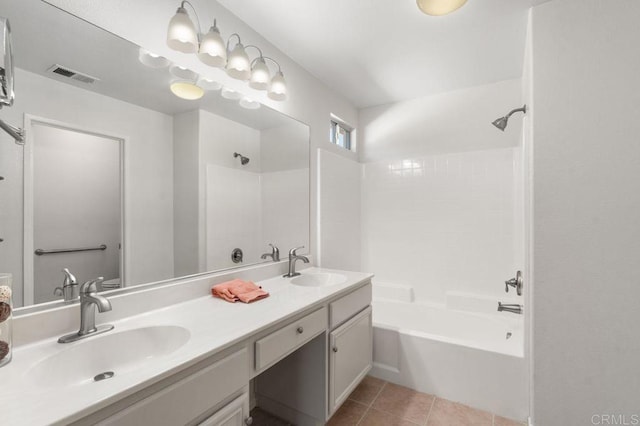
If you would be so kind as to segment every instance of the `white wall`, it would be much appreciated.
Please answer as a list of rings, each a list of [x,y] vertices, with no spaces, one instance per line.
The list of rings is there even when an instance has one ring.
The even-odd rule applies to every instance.
[[[169,49],[166,45],[166,28],[177,7],[175,0],[140,0],[135,2],[120,0],[87,3],[70,0],[51,0],[50,2],[120,36],[197,72],[220,81],[231,88],[238,90],[271,107],[309,125],[311,130],[311,210],[311,224],[317,224],[317,158],[314,153],[321,148],[337,155],[355,160],[358,154],[337,148],[328,141],[330,113],[335,114],[354,126],[358,124],[357,110],[338,93],[326,86],[214,0],[192,0],[205,27],[210,26],[215,15],[222,33],[226,37],[235,32],[241,34],[244,45],[253,44],[260,46],[266,55],[274,57],[281,65],[286,77],[289,90],[289,100],[282,102],[271,101],[265,93],[249,89],[246,83],[231,79],[223,71],[203,65],[194,55],[186,55]],[[316,226],[311,226],[311,252],[316,255],[318,238]],[[358,191],[350,195],[358,198]],[[343,239],[343,235],[336,235],[338,239]],[[353,235],[345,235],[348,240]],[[354,228],[353,232],[360,232]]]
[[[521,116],[514,116],[504,134],[500,133],[490,122],[504,115],[510,110],[521,106],[521,81],[517,79],[504,81],[406,101],[363,109],[359,114],[360,136],[362,141],[360,153],[360,161],[365,162],[399,159],[434,154],[460,152],[517,146],[520,140]]]
[[[638,301],[640,297],[640,227],[638,221],[640,194],[638,187],[640,164],[640,79],[640,57],[638,53],[640,2],[632,0],[565,0],[546,3],[533,9],[533,92],[535,100],[534,143],[534,324],[534,422],[541,426],[594,424],[594,414],[626,415],[626,424],[631,424],[631,414],[640,415],[640,335],[638,331]]]
[[[171,228],[173,219],[172,150],[172,118],[166,115],[48,79],[17,69],[16,74],[16,102],[12,108],[2,108],[2,119],[12,124],[22,126],[24,114],[56,120],[101,132],[127,137],[125,144],[125,215],[126,238],[124,244],[127,285],[142,283],[173,277],[173,234],[166,230]],[[6,240],[0,244],[0,271],[14,273],[15,304],[23,302],[21,293],[23,241],[22,180],[23,148],[15,144],[9,135],[0,132],[0,174],[6,178],[0,185],[0,237]]]
[[[365,163],[362,187],[362,268],[375,273],[377,282],[412,286],[417,301],[446,304],[446,296],[455,292],[490,298],[490,310],[495,311],[496,301],[505,299],[504,281],[514,276],[522,261],[517,258],[518,246],[523,243],[517,232],[517,206],[520,178],[520,148],[503,148],[482,151],[410,157],[399,160]]]

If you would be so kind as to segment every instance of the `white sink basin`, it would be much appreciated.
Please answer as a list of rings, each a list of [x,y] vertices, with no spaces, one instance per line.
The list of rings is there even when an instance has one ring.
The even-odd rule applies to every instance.
[[[115,377],[133,369],[142,367],[152,359],[168,355],[184,345],[190,339],[190,333],[187,329],[176,326],[153,326],[128,330],[120,332],[114,331],[73,343],[67,344],[68,348],[46,358],[36,364],[25,373],[25,377],[38,387],[66,387],[95,382],[94,377],[102,373],[113,372]]]
[[[333,273],[317,272],[319,273],[304,273],[301,275],[292,279],[291,283],[295,285],[311,287],[320,287],[336,285],[344,283],[346,280],[346,276],[341,274]]]

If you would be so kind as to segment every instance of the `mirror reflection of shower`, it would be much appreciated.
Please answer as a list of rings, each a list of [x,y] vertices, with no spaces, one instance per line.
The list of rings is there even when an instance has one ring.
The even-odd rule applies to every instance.
[[[234,158],[240,157],[241,165],[245,165],[249,163],[250,159],[247,157],[246,157],[239,153],[235,152],[234,151],[233,157],[234,155]]]
[[[507,126],[508,122],[508,120],[512,114],[516,113],[517,112],[522,112],[526,114],[526,105],[524,105],[524,106],[520,108],[514,109],[507,114],[506,116],[498,118],[492,122],[493,125],[502,131],[504,131]]]

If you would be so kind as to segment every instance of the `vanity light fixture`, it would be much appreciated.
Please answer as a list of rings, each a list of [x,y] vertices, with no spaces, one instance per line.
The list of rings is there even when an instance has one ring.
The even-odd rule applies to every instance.
[[[198,74],[195,72],[184,67],[175,64],[170,67],[169,71],[172,75],[180,79],[192,81],[196,81],[198,78]]]
[[[429,15],[436,16],[440,16],[448,14],[460,8],[465,4],[467,0],[417,0],[417,4],[421,11]]]
[[[170,62],[169,60],[161,56],[148,51],[146,49],[140,48],[139,51],[139,61],[146,66],[153,68],[163,68],[169,66]]]
[[[204,94],[204,90],[191,81],[177,81],[170,84],[170,89],[174,95],[183,99],[188,100],[196,100],[201,98]]]
[[[258,109],[262,106],[261,105],[260,103],[251,99],[247,97],[243,97],[240,101],[239,104],[244,108],[253,110]]]
[[[214,23],[207,34],[204,35],[200,43],[198,58],[207,65],[220,68],[224,67],[227,62],[227,49],[217,26],[217,22],[214,18]]]
[[[202,77],[200,77],[197,81],[197,86],[198,86],[205,90],[210,91],[216,91],[221,89],[222,88],[222,84],[218,81]]]
[[[225,87],[223,87],[221,91],[221,96],[226,99],[231,100],[238,100],[242,98],[243,96],[241,93],[229,88]]]
[[[199,46],[198,33],[185,8],[185,4],[189,4],[196,14],[195,9],[188,1],[182,1],[180,6],[177,10],[176,13],[170,21],[167,34],[167,45],[173,49],[185,53],[197,53]]]
[[[167,35],[167,44],[170,48],[185,53],[196,53],[201,62],[212,67],[223,68],[230,77],[249,82],[250,87],[257,90],[267,90],[269,98],[279,101],[285,100],[287,96],[287,88],[283,73],[279,64],[273,59],[263,56],[262,52],[257,46],[249,45],[245,47],[242,43],[240,35],[236,33],[230,35],[225,44],[218,28],[216,18],[206,34],[202,34],[198,15],[193,5],[187,0],[183,0],[169,24]],[[266,63],[266,58],[272,61],[279,67],[277,72],[272,78],[269,68]],[[246,50],[249,46],[258,50],[259,56],[251,61]],[[191,19],[185,6],[190,6],[195,16],[195,24]],[[232,38],[238,38],[236,43],[231,50],[231,42]]]
[[[280,101],[287,99],[287,89],[286,82],[284,78],[284,75],[280,69],[279,69],[275,76],[272,78],[270,86],[268,90],[268,97],[273,100]]]

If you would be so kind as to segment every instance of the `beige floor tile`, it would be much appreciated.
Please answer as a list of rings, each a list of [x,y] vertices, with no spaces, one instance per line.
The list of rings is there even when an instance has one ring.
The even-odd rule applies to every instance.
[[[502,417],[496,415],[494,419],[494,426],[521,426],[525,424],[524,422],[520,422]]]
[[[416,426],[416,423],[413,423],[407,420],[402,419],[391,414],[386,413],[373,409],[369,409],[366,414],[364,418],[360,422],[359,426]]]
[[[351,400],[346,400],[343,404],[333,416],[327,424],[327,426],[355,426],[361,420],[367,409],[367,406]]]
[[[351,394],[348,398],[355,401],[360,402],[367,405],[371,405],[375,398],[378,394],[385,383],[383,380],[379,379],[370,376],[366,376],[363,380]]]
[[[400,418],[416,423],[421,424],[425,422],[434,398],[432,395],[421,393],[408,388],[389,383],[387,384],[372,405],[374,409],[388,413]]]
[[[442,399],[437,398],[434,403],[428,418],[427,426],[492,426],[493,415],[488,412],[472,408],[465,405]]]

